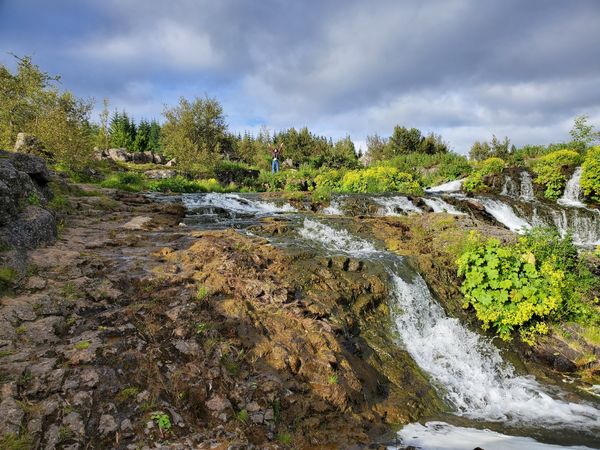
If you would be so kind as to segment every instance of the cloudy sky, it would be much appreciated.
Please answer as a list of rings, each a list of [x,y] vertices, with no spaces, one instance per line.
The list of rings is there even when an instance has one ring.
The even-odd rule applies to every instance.
[[[566,140],[574,117],[585,113],[600,128],[600,0],[341,0],[337,1],[233,0],[0,0],[0,63],[15,67],[9,52],[33,56],[35,62],[48,72],[62,75],[63,85],[82,97],[109,98],[112,108],[124,109],[137,118],[160,118],[165,104],[175,104],[178,98],[209,95],[222,101],[232,131],[258,130],[262,125],[273,130],[306,126],[319,133],[339,138],[348,134],[359,144],[370,134],[389,135],[395,123],[441,134],[457,152],[466,153],[474,140],[507,135],[516,145]]]

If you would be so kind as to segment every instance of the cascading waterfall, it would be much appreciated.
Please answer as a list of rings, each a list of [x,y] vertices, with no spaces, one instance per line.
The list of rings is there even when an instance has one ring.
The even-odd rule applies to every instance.
[[[428,373],[457,414],[477,420],[538,424],[557,427],[569,427],[577,429],[600,429],[600,411],[590,406],[553,399],[533,378],[515,375],[512,367],[503,361],[498,349],[485,339],[461,325],[457,319],[447,317],[443,309],[432,296],[424,280],[407,266],[403,258],[377,249],[369,242],[352,236],[345,230],[336,230],[324,224],[307,218],[299,234],[306,239],[319,243],[330,251],[383,262],[388,270],[392,281],[392,295],[395,302],[395,321],[404,346],[421,368]]]
[[[562,205],[576,207],[586,207],[580,200],[581,192],[580,183],[582,172],[582,166],[577,167],[572,176],[568,181],[565,187],[564,192],[562,196],[557,202]]]
[[[414,213],[419,214],[423,212],[420,208],[416,206],[413,202],[406,197],[402,196],[392,196],[390,197],[374,197],[374,201],[383,207],[383,215],[394,215],[409,214]]]
[[[520,176],[520,189],[519,198],[525,201],[531,201],[535,200],[534,190],[531,175],[526,171],[521,171]]]
[[[245,198],[235,194],[229,194],[210,193],[206,194],[183,194],[182,199],[184,206],[190,211],[200,210],[212,212],[216,209],[220,209],[234,214],[263,215],[297,211],[291,205],[287,204],[280,206],[267,202],[251,198]]]
[[[496,220],[504,225],[511,230],[517,232],[522,232],[532,227],[531,224],[518,216],[510,205],[499,200],[482,197],[478,199],[483,205],[488,213],[493,216]]]
[[[441,184],[442,185],[435,186],[425,189],[426,192],[434,193],[457,192],[461,191],[463,183],[465,179],[456,180]]]
[[[437,197],[423,197],[424,203],[431,208],[432,208],[433,212],[440,213],[446,213],[454,215],[465,215],[453,206],[448,203],[442,199]]]

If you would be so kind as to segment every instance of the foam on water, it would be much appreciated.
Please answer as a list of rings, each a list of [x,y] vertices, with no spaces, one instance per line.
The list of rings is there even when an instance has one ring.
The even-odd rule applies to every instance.
[[[456,192],[461,191],[463,182],[465,178],[457,180],[451,181],[440,185],[432,187],[426,189],[426,192]]]
[[[496,220],[504,225],[512,231],[521,232],[532,227],[530,224],[522,218],[518,217],[511,206],[501,201],[489,198],[479,198],[488,213],[493,216]]]
[[[406,426],[398,433],[403,446],[413,446],[418,449],[429,450],[471,450],[478,447],[488,450],[589,450],[589,447],[579,446],[562,446],[542,443],[528,437],[511,436],[492,431],[486,429],[482,430],[455,426],[442,422],[429,422],[424,425],[413,423]]]
[[[184,205],[188,210],[192,210],[202,208],[221,208],[234,213],[255,215],[262,215],[297,211],[289,204],[278,206],[272,203],[255,199],[244,198],[236,194],[209,193],[207,194],[183,194],[182,199]]]
[[[407,214],[414,213],[420,214],[423,211],[411,202],[407,197],[401,196],[392,196],[390,197],[374,197],[373,200],[384,208],[383,215],[389,216],[400,215],[399,211]]]
[[[423,197],[423,201],[437,213],[442,213],[444,212],[449,214],[458,215],[462,215],[465,214],[461,212],[453,206],[448,203],[441,198],[427,197]]]
[[[558,203],[562,205],[576,207],[585,207],[585,204],[580,201],[581,192],[580,183],[582,172],[582,166],[577,167],[572,176],[567,183],[562,197],[557,200]]]
[[[320,222],[311,219],[305,218],[303,226],[299,231],[300,235],[307,240],[317,242],[330,251],[338,253],[343,253],[355,256],[365,256],[371,254],[380,253],[372,244],[367,241],[353,236],[345,230],[337,230]]]
[[[329,206],[325,208],[321,211],[323,214],[332,215],[344,215],[344,213],[341,209],[341,204],[339,199],[332,199]]]
[[[392,271],[391,275],[394,288],[392,292],[400,309],[395,318],[397,329],[407,350],[420,367],[431,376],[433,383],[437,385],[457,414],[479,420],[539,424],[550,426],[600,430],[600,411],[588,405],[567,402],[550,397],[534,378],[515,375],[513,368],[503,360],[497,348],[484,338],[462,326],[457,319],[447,317],[441,307],[433,298],[424,280],[417,274],[408,282]]]

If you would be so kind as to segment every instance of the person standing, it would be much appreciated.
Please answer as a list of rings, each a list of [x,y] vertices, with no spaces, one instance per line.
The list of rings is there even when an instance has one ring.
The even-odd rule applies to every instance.
[[[272,173],[274,173],[279,172],[280,166],[280,162],[283,145],[283,143],[279,143],[281,144],[277,147],[271,147],[272,159]]]

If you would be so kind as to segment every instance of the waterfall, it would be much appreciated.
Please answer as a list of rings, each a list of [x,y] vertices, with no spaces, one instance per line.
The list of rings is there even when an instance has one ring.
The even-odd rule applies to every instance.
[[[507,196],[515,198],[519,197],[519,187],[510,174],[504,174],[504,181],[502,189],[500,195]]]
[[[340,199],[332,199],[329,206],[323,209],[322,212],[323,214],[332,215],[344,215],[344,213],[341,208],[341,203]]]
[[[562,205],[568,206],[579,207],[586,207],[579,199],[581,194],[580,181],[582,173],[582,166],[577,167],[572,176],[568,181],[565,188],[564,192],[561,198],[557,202]]]
[[[484,205],[486,211],[496,219],[496,220],[504,225],[512,231],[521,232],[532,227],[526,220],[525,220],[517,216],[511,206],[501,201],[489,198],[484,198],[482,197],[477,199]]]
[[[280,206],[261,200],[250,198],[245,198],[235,194],[207,193],[209,194],[183,194],[182,199],[184,205],[188,210],[207,209],[212,209],[219,208],[228,211],[232,213],[253,215],[258,214],[268,214],[297,211],[291,205],[287,204]]]
[[[428,188],[424,191],[433,193],[450,192],[457,192],[461,191],[463,182],[464,182],[465,178],[457,180],[451,181],[440,185]]]
[[[533,185],[531,176],[529,172],[523,170],[520,174],[520,191],[519,198],[526,201],[531,201],[535,200]]]
[[[510,365],[502,360],[499,350],[486,339],[464,327],[457,319],[447,317],[439,303],[434,299],[423,279],[408,266],[403,258],[387,252],[379,251],[367,241],[354,237],[345,230],[336,230],[325,224],[306,218],[299,235],[311,242],[320,244],[331,252],[345,254],[381,262],[387,267],[392,283],[391,296],[396,326],[403,345],[418,365],[427,373],[457,414],[476,420],[501,421],[517,424],[544,425],[550,427],[562,427],[585,430],[600,429],[600,411],[590,406],[552,398],[533,377],[517,376]]]
[[[434,212],[439,213],[446,213],[454,215],[465,215],[453,206],[448,203],[441,198],[433,197],[423,197],[423,200],[426,205],[433,209]]]
[[[422,213],[422,210],[413,204],[411,200],[406,197],[402,196],[393,196],[389,197],[374,197],[374,201],[383,207],[383,215],[396,215],[416,213],[418,214]]]

